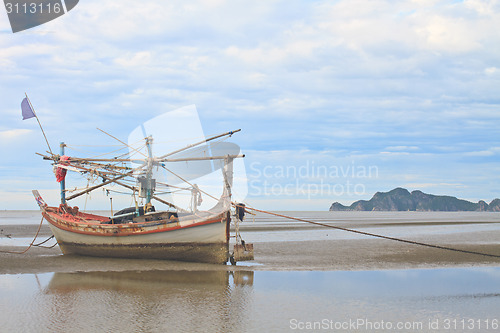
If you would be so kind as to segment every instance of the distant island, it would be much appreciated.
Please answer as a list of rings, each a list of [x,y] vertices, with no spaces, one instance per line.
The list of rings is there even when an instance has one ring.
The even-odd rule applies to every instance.
[[[416,190],[410,193],[407,189],[401,188],[397,188],[387,192],[378,192],[369,200],[360,200],[355,202],[349,206],[345,206],[337,202],[333,203],[329,210],[332,211],[485,211],[500,212],[500,199],[495,199],[489,204],[482,200],[476,203],[450,196],[442,196],[423,193],[422,191]]]

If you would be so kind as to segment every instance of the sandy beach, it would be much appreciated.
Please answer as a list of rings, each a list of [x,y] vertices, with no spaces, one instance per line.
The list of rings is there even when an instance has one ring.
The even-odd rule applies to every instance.
[[[235,267],[229,266],[159,260],[142,260],[99,258],[62,255],[58,247],[50,249],[34,247],[24,254],[16,254],[0,253],[0,274],[40,273],[45,272],[69,272],[155,270],[266,270],[271,271],[294,270],[374,270],[420,268],[490,266],[500,266],[500,258],[469,254],[431,248],[368,237],[357,239],[349,239],[282,241],[264,240],[255,244],[255,261],[242,263]],[[413,240],[470,251],[486,253],[500,256],[500,247],[498,243],[500,232],[471,232],[466,234],[436,235],[427,236],[423,239],[418,237],[412,238]],[[256,222],[256,225],[248,225],[241,231],[248,235],[257,232],[314,230],[319,227],[306,225],[259,226]],[[15,238],[30,238],[36,233],[37,225],[6,225],[0,227],[3,234]],[[43,225],[38,240],[42,241],[52,234],[47,225]],[[19,251],[26,247],[0,246],[0,250]],[[409,226],[400,226],[401,229]]]

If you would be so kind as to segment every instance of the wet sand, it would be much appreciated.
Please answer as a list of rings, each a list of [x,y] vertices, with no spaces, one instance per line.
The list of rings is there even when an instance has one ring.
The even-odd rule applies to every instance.
[[[0,274],[9,274],[57,272],[124,271],[143,270],[262,270],[274,271],[291,270],[371,270],[448,267],[500,266],[500,258],[489,257],[437,249],[402,243],[381,239],[367,237],[358,239],[307,240],[301,241],[261,241],[255,244],[255,261],[240,263],[235,267],[230,265],[218,265],[182,262],[159,260],[99,258],[62,255],[58,247],[50,249],[34,247],[24,254],[14,254],[0,253]],[[471,251],[487,253],[500,256],[500,232],[472,232],[465,234],[433,235],[423,238],[416,236],[413,240]],[[0,227],[3,236],[8,235],[14,238],[29,238],[34,235],[38,226],[34,225],[6,225]],[[266,227],[250,226],[242,230],[247,233],[258,232],[266,232]],[[47,225],[43,225],[38,241],[46,239],[51,233]],[[21,251],[26,247],[0,246],[0,250]],[[299,225],[279,227],[282,231],[301,228]],[[303,225],[304,230],[311,229],[310,225]]]

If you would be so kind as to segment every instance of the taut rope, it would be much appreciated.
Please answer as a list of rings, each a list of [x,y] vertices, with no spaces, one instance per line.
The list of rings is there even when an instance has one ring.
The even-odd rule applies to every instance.
[[[361,231],[342,227],[325,224],[308,220],[285,215],[262,210],[246,206],[245,205],[245,209],[267,214],[275,216],[289,219],[312,224],[324,227],[331,228],[353,233],[395,241],[400,242],[416,245],[439,249],[464,253],[484,256],[496,258],[500,258],[500,255],[497,255],[479,252],[460,249],[437,245],[420,242],[393,237]],[[234,206],[238,205],[233,203]]]

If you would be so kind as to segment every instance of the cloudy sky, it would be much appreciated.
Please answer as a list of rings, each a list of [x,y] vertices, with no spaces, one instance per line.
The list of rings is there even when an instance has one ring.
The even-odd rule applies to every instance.
[[[398,1],[356,0],[323,1],[299,0],[234,1],[214,0],[188,1],[110,1],[82,0],[72,11],[46,24],[13,35],[5,9],[0,9],[0,209],[37,209],[30,190],[37,188],[51,205],[57,203],[57,186],[49,164],[33,153],[47,150],[35,118],[22,121],[20,104],[25,92],[29,95],[53,148],[63,141],[85,150],[84,145],[117,144],[95,128],[101,128],[124,140],[140,123],[171,110],[195,103],[206,135],[242,128],[232,139],[243,149],[248,180],[247,203],[259,208],[277,210],[327,210],[334,200],[347,204],[360,199],[368,199],[377,191],[387,191],[396,187],[489,202],[500,194],[500,0],[439,1],[429,0]],[[93,202],[98,209],[102,201],[96,196]]]

